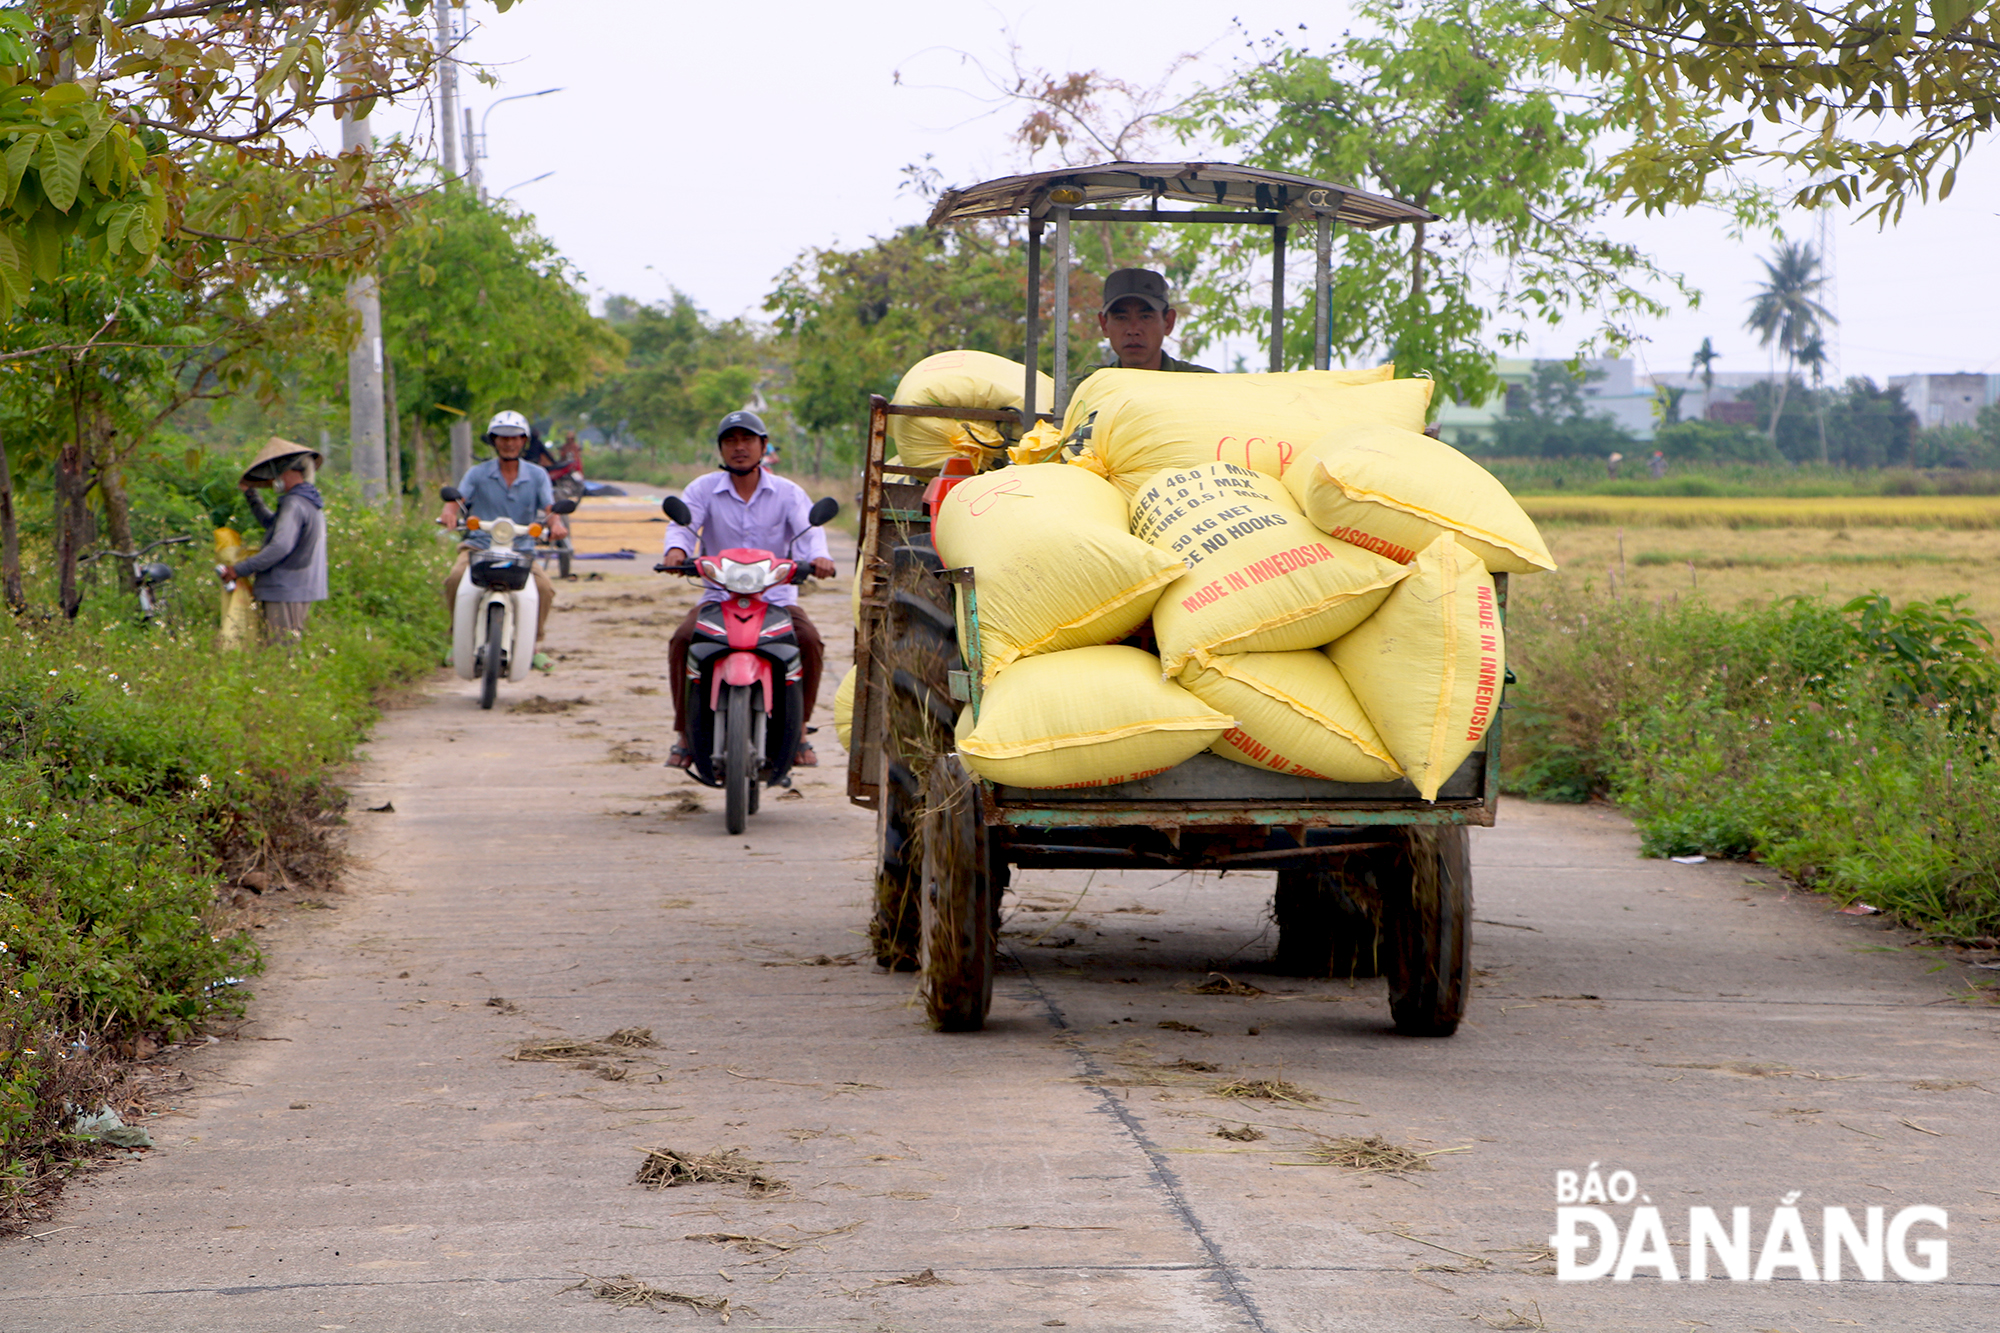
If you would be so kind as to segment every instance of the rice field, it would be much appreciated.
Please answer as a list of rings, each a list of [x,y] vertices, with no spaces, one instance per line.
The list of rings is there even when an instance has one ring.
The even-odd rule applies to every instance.
[[[2000,496],[1655,497],[1651,496],[1544,495],[1520,497],[1521,505],[1538,524],[1601,525],[1687,529],[1782,529],[1907,528],[1981,531],[2000,529]]]
[[[1885,524],[1742,526],[1647,522],[1603,523],[1539,517],[1543,535],[1561,568],[1554,575],[1523,575],[1512,580],[1511,598],[1516,608],[1532,607],[1540,591],[1579,587],[1595,595],[1660,599],[1697,596],[1723,608],[1799,594],[1842,601],[1867,593],[1881,592],[1897,603],[1963,593],[1973,614],[2000,628],[2000,526],[1914,526],[1893,513]],[[1900,507],[1898,498],[1867,501],[1868,505]],[[1723,500],[1682,501],[1689,505],[1719,505]]]

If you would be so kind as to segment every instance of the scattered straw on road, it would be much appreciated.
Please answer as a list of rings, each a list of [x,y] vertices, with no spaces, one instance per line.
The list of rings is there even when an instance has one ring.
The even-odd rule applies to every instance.
[[[760,1164],[745,1159],[734,1149],[702,1155],[690,1154],[667,1148],[656,1147],[649,1150],[635,1177],[636,1182],[649,1189],[669,1188],[700,1183],[742,1183],[753,1197],[782,1192],[788,1188],[786,1183],[762,1173]]]
[[[662,1312],[676,1305],[698,1310],[717,1312],[724,1325],[730,1322],[731,1302],[727,1297],[712,1297],[653,1287],[626,1274],[612,1278],[587,1277],[586,1281],[567,1287],[562,1291],[587,1290],[594,1298],[609,1301],[618,1309],[644,1308]]]

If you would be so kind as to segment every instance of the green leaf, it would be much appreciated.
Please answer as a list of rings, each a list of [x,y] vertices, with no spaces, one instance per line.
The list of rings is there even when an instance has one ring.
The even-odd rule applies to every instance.
[[[58,132],[43,134],[36,162],[42,188],[51,205],[66,214],[75,202],[82,181],[84,155],[81,145]]]
[[[20,238],[24,244],[28,263],[36,277],[45,282],[54,282],[60,274],[63,233],[58,221],[45,210],[38,209],[22,231]]]
[[[5,198],[0,203],[11,202],[20,185],[22,177],[39,145],[40,134],[36,133],[23,133],[0,157],[0,165],[4,165],[6,176]]]

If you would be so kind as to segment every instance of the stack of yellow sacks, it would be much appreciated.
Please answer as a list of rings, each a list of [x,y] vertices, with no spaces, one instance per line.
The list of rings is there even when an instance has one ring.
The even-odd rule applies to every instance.
[[[934,539],[945,564],[976,569],[984,696],[978,718],[962,713],[956,742],[968,766],[1002,785],[1051,788],[1110,785],[1161,772],[1204,750],[1275,772],[1363,784],[1405,778],[1428,800],[1483,739],[1496,712],[1506,660],[1493,573],[1555,568],[1531,521],[1496,479],[1456,450],[1422,434],[1432,384],[1383,369],[1218,377],[1101,370],[1080,386],[1064,421],[1065,461],[1003,468],[958,485],[935,514]],[[1158,653],[1118,644],[1149,621]]]

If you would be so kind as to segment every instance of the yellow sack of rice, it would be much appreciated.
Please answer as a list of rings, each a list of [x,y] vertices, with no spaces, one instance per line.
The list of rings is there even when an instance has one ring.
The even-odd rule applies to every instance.
[[[1177,374],[1115,368],[1097,371],[1079,386],[1065,413],[1064,436],[1073,446],[1080,441],[1100,460],[1107,475],[1128,497],[1158,471],[1217,461],[1233,462],[1276,477],[1305,446],[1342,423],[1386,422],[1419,431],[1424,426],[1432,385],[1428,379],[1392,379],[1393,366],[1371,370],[1313,371],[1239,375]]]
[[[1288,775],[1356,783],[1382,783],[1403,775],[1337,668],[1321,650],[1227,654],[1189,665],[1180,677],[1183,685],[1204,702],[1235,717],[1238,723],[1213,746],[1215,752],[1240,763]]]
[[[988,681],[1022,657],[1108,643],[1124,637],[1146,621],[1162,589],[1185,572],[1180,561],[1129,534],[1123,498],[1108,482],[1082,469],[1054,463],[1011,467],[958,483],[935,511],[932,537],[945,566],[975,569],[983,676]]]
[[[844,749],[850,748],[851,737],[858,671],[858,667],[850,667],[839,683],[833,700],[833,709],[835,733],[840,746]]]
[[[1521,573],[1555,569],[1555,563],[1531,519],[1496,477],[1450,445],[1393,424],[1345,424],[1316,440],[1284,471],[1285,486],[1312,522],[1335,537],[1403,562],[1449,530],[1491,570]]]
[[[995,354],[970,350],[954,350],[934,354],[912,365],[899,382],[893,401],[901,404],[1019,411],[1023,404],[1025,366]],[[938,467],[952,457],[980,455],[982,445],[991,450],[1000,447],[1000,437],[995,423],[967,423],[941,418],[893,416],[888,419],[888,436],[904,463],[914,467]],[[1051,410],[1054,394],[1053,380],[1037,372],[1037,402],[1040,410]]]
[[[1284,651],[1319,647],[1347,632],[1368,616],[1407,573],[1405,566],[1325,536],[1304,519],[1277,479],[1229,462],[1212,462],[1191,468],[1158,472],[1138,493],[1132,512],[1134,534],[1187,565],[1187,573],[1166,588],[1153,611],[1153,623],[1165,669],[1176,674],[1191,655],[1204,660],[1209,654]]]
[[[968,767],[985,778],[1004,785],[1045,788],[1097,787],[1136,780],[1171,768],[1214,744],[1235,723],[1182,687],[1162,678],[1158,658],[1139,649],[1125,646],[1098,646],[1028,658],[1014,665],[985,691],[976,724],[970,707],[961,711],[956,736],[957,749]]]
[[[1504,642],[1493,580],[1477,556],[1446,532],[1417,555],[1412,570],[1369,620],[1325,649],[1401,769],[1426,800],[1434,800],[1439,787],[1484,738],[1498,706],[1504,673]]]

